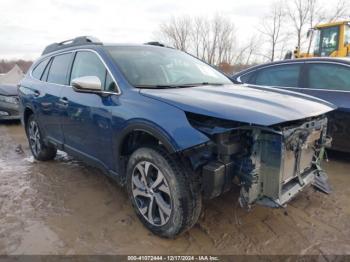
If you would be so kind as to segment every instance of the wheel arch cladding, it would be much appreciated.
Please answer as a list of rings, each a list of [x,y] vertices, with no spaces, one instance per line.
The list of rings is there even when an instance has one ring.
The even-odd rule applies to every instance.
[[[153,126],[144,122],[139,122],[137,123],[133,123],[124,129],[117,143],[118,152],[120,156],[125,155],[132,153],[131,151],[135,150],[139,145],[154,144],[159,142],[165,147],[168,152],[173,153],[177,151],[177,146],[173,140],[163,131],[161,131]],[[130,146],[130,143],[134,142],[139,142],[139,144]]]
[[[28,121],[30,115],[34,113],[32,109],[28,107],[27,106],[24,110],[23,115],[23,121],[24,125],[27,125],[27,121]]]
[[[184,111],[174,106],[158,100],[141,95],[137,92],[126,92],[120,102],[128,109],[124,124],[120,128],[120,132],[127,132],[133,129],[142,129],[147,131],[160,139],[168,142],[172,146],[174,151],[180,151],[203,143],[208,142],[209,138],[207,136],[196,129],[190,124]]]

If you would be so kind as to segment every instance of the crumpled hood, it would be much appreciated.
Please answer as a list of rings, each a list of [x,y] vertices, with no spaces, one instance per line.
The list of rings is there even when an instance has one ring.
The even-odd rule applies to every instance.
[[[13,85],[14,86],[10,85],[0,85],[0,95],[11,96],[17,96],[18,94],[18,90],[17,86]]]
[[[314,116],[320,115],[336,109],[334,105],[314,97],[297,93],[276,89],[271,89],[260,90],[239,85],[211,86],[202,86],[186,88],[154,89],[141,89],[140,93],[144,95],[167,103],[177,107],[184,111],[235,121],[251,124],[267,126]]]

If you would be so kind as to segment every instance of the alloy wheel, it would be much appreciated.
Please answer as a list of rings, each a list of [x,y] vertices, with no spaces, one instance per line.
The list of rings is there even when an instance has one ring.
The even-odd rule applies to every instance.
[[[36,122],[35,121],[31,121],[29,125],[28,132],[30,145],[32,150],[35,155],[36,156],[38,156],[40,154],[41,148],[41,140],[40,135],[39,128]]]
[[[158,226],[164,226],[168,221],[172,212],[171,195],[169,187],[165,177],[158,167],[152,163],[147,161],[141,161],[135,167],[132,176],[132,192],[137,208],[146,220],[153,225]]]

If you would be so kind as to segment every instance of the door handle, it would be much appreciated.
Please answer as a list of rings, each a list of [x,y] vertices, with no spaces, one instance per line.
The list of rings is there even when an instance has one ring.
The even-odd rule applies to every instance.
[[[62,104],[67,105],[68,103],[68,99],[65,97],[61,98],[59,100]]]
[[[34,90],[34,96],[36,97],[40,96],[40,92],[38,90]]]

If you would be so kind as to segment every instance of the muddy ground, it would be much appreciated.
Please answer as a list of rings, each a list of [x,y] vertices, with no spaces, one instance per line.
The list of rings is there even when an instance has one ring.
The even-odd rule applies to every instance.
[[[237,204],[237,193],[230,192],[217,199],[205,202],[201,218],[193,229],[174,240],[162,239],[151,234],[141,225],[133,211],[124,190],[97,170],[86,165],[62,153],[57,156],[55,160],[46,163],[34,161],[30,153],[22,127],[18,123],[2,124],[0,126],[0,254],[159,254],[350,254],[350,155],[331,153],[329,162],[324,164],[335,192],[328,196],[309,188],[290,203],[286,209],[272,209],[256,207],[250,212],[240,209]]]

